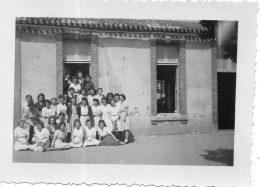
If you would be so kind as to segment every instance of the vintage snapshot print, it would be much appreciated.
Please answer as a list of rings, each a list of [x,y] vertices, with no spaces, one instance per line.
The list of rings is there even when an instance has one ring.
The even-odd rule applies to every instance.
[[[163,16],[134,15],[127,7],[133,11],[142,4],[127,2],[59,1],[53,4],[51,2],[29,1],[33,4],[45,5],[44,10],[50,7],[50,13],[14,13],[10,15],[12,19],[12,37],[13,66],[8,68],[13,70],[13,98],[12,115],[8,115],[10,123],[8,133],[3,133],[10,138],[5,146],[10,152],[9,162],[11,166],[5,170],[0,169],[1,174],[13,170],[17,172],[28,172],[29,178],[4,176],[1,181],[21,182],[88,183],[114,183],[156,185],[195,185],[249,186],[251,116],[255,46],[254,39],[256,31],[256,3],[243,3],[243,9],[235,3],[197,3],[162,3],[146,2],[147,6],[144,10],[150,13],[160,11]],[[75,14],[54,14],[55,6],[68,7],[63,10],[74,10]],[[128,15],[106,13],[108,6],[126,11]],[[193,172],[204,181],[196,180],[195,176],[185,180],[185,175],[192,176]],[[170,10],[179,12],[183,8],[183,15],[167,14]],[[103,16],[94,11],[103,4]],[[17,4],[17,8],[24,5]],[[60,176],[55,179],[54,174]]]

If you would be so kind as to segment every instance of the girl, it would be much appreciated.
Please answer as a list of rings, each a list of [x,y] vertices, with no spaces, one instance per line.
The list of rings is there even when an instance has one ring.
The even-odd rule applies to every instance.
[[[40,152],[44,151],[48,149],[50,145],[49,136],[49,132],[45,127],[44,129],[44,124],[41,122],[37,122],[36,125],[37,129],[33,138],[32,141],[34,144],[30,146],[30,149],[34,151],[38,151]]]
[[[83,129],[81,127],[80,120],[78,119],[76,119],[74,123],[74,127],[75,125],[71,138],[72,140],[70,144],[71,146],[76,148],[77,147],[81,147],[83,146],[83,142],[84,134]]]
[[[109,146],[124,145],[125,143],[120,141],[117,139],[115,137],[111,132],[111,131],[107,130],[109,129],[107,128],[104,120],[100,120],[99,123],[99,125],[98,134],[101,141],[100,145]]]
[[[120,121],[121,127],[120,131],[124,133],[125,140],[123,141],[126,143],[128,143],[128,139],[130,126],[130,120],[128,112],[129,110],[129,106],[127,102],[126,101],[126,96],[124,94],[120,94],[120,98],[121,104],[119,108],[120,114]]]
[[[98,88],[97,90],[97,94],[96,97],[99,101],[100,105],[101,104],[101,100],[106,97],[102,94],[103,90],[102,88]]]
[[[117,106],[116,108],[116,103],[114,99],[111,100],[110,115],[110,119],[112,123],[112,132],[114,131],[118,131],[120,128],[119,112],[119,108]]]
[[[87,96],[88,96],[85,88],[84,87],[81,91],[81,94],[77,96],[77,104],[80,105],[82,104],[82,98],[85,98],[83,97],[87,98]]]
[[[51,144],[54,136],[54,133],[57,129],[58,131],[58,124],[56,122],[55,117],[50,117],[49,119],[49,123],[47,127],[45,127],[49,130],[50,138],[50,142]]]
[[[15,128],[14,133],[15,140],[14,149],[16,151],[20,151],[29,149],[29,142],[28,144],[29,137],[29,131],[26,127],[25,129],[24,123],[25,125],[25,120],[21,120],[18,122],[18,126]]]
[[[108,99],[104,98],[102,100],[102,105],[100,106],[101,110],[102,121],[103,120],[104,120],[106,124],[108,129],[111,131],[113,130],[112,126],[113,127],[110,117],[110,115],[111,105],[109,104],[107,104],[107,100]]]
[[[94,121],[92,109],[88,104],[88,102],[86,98],[82,98],[82,104],[80,108],[81,108],[81,110],[80,115],[81,113],[80,120],[82,125],[85,126],[86,124],[86,122],[88,119],[92,121],[93,124],[94,122]]]
[[[93,100],[93,106],[91,106],[93,114],[94,119],[94,123],[96,131],[98,130],[98,127],[99,121],[101,118],[101,109],[99,105],[99,100],[95,98]]]
[[[54,109],[51,108],[51,102],[50,100],[46,100],[45,105],[47,106],[43,108],[42,111],[43,123],[44,121],[44,126],[47,127],[49,123],[49,119],[50,117],[54,117],[56,114],[54,110]]]
[[[107,97],[107,103],[110,104],[111,104],[111,100],[113,99],[113,94],[114,93],[111,92],[107,93],[106,99]]]
[[[67,107],[65,103],[65,99],[64,95],[60,95],[59,98],[60,103],[57,105],[57,115],[59,115],[61,113],[67,114]]]
[[[45,106],[45,95],[42,93],[41,92],[38,96],[38,101],[39,102],[35,103],[35,106],[41,114],[42,111],[42,108],[46,107]]]
[[[93,99],[96,98],[96,90],[94,89],[90,89],[90,95],[87,96],[88,102],[91,107],[93,104]]]
[[[67,113],[68,117],[67,122],[69,125],[67,131],[68,131],[68,135],[70,138],[70,136],[73,131],[75,120],[78,120],[80,116],[80,105],[79,107],[76,103],[76,99],[77,98],[73,97],[71,99],[72,104],[68,106]]]
[[[72,76],[72,83],[71,83],[69,88],[74,88],[75,90],[75,94],[76,96],[79,95],[81,88],[80,84],[78,84],[78,79],[75,75],[73,78]]]
[[[65,122],[61,122],[59,125],[59,129],[55,131],[53,140],[51,145],[51,149],[67,149],[71,147],[72,146],[68,143],[66,143],[67,135],[66,128],[66,124]]]
[[[51,101],[51,106],[50,106],[54,111],[56,116],[57,114],[57,98],[52,98]]]
[[[96,130],[93,126],[93,122],[92,124],[91,120],[87,120],[86,122],[86,126],[84,126],[84,139],[85,139],[84,143],[84,147],[88,146],[99,145],[100,145],[100,141],[96,139]]]

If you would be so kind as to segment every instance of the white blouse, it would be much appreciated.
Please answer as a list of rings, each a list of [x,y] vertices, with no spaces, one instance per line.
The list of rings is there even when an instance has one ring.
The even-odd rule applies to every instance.
[[[91,106],[92,110],[94,116],[99,117],[101,116],[101,110],[100,106],[95,106],[93,105]]]
[[[108,104],[105,106],[103,104],[99,107],[101,108],[102,119],[104,117],[108,117],[110,115],[111,111],[111,106],[112,105]]]
[[[86,125],[84,128],[86,136],[86,137],[88,140],[91,139],[95,139],[96,137],[96,129],[92,127],[90,130]]]
[[[66,104],[61,104],[61,103],[57,105],[57,115],[61,114],[59,113],[62,112],[66,115],[67,115],[67,108]]]
[[[99,136],[103,137],[109,134],[111,134],[111,131],[106,127],[102,128],[104,129],[98,128],[98,132]]]
[[[36,140],[37,138],[39,142],[41,142],[46,143],[49,139],[49,130],[45,129],[47,128],[42,128],[42,130],[40,131],[37,129],[35,133]]]
[[[80,93],[81,88],[80,84],[75,85],[74,83],[70,84],[69,89],[71,88],[71,87],[75,89],[75,95],[78,95],[79,91]]]
[[[119,107],[114,106],[116,107],[111,106],[110,111],[111,116],[119,116],[120,111],[119,113]]]
[[[46,107],[45,106],[42,110],[42,116],[45,117],[55,116],[55,110],[53,108],[49,108],[49,109]]]

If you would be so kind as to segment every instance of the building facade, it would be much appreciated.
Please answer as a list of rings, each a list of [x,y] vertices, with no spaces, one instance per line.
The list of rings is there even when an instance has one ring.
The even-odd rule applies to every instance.
[[[218,80],[218,73],[226,73],[235,72],[235,64],[232,60],[219,57],[216,39],[207,35],[208,29],[198,22],[178,21],[110,19],[40,18],[17,18],[16,23],[15,85],[14,106],[14,123],[21,118],[21,108],[27,94],[31,94],[35,100],[39,93],[44,93],[47,99],[63,94],[63,77],[65,72],[69,72],[74,76],[79,69],[85,75],[90,74],[96,88],[100,87],[104,89],[104,93],[111,92],[125,94],[130,107],[131,123],[131,130],[137,134],[170,134],[185,133],[194,131],[209,132],[219,129],[218,118],[219,97]],[[225,81],[229,80],[228,76]]]

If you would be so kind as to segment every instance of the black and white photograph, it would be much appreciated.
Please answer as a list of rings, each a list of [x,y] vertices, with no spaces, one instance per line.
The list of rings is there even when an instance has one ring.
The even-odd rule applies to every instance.
[[[257,3],[194,3],[114,1],[69,0],[41,1],[24,0],[20,1],[13,0],[13,5],[5,0],[1,3],[6,6],[6,19],[2,19],[3,28],[0,35],[3,64],[1,70],[3,94],[1,112],[4,120],[0,142],[4,142],[2,155],[0,181],[15,182],[70,184],[133,184],[171,186],[175,185],[234,186],[247,187],[250,183],[250,176],[253,112],[255,61],[256,49],[255,44]]]
[[[117,164],[202,165],[233,166],[234,147],[236,79],[238,22],[221,20],[175,20],[80,18],[16,17],[16,24],[15,79],[14,122],[14,162],[74,163]]]

